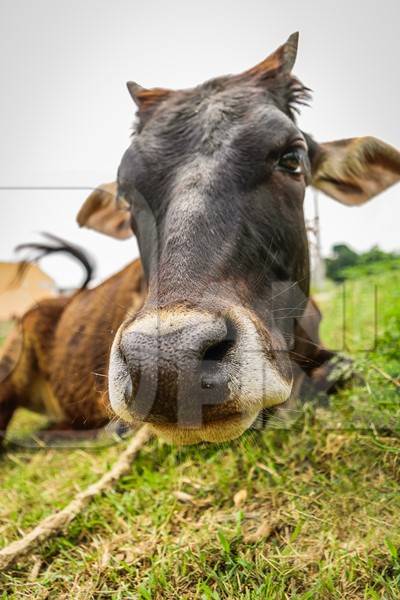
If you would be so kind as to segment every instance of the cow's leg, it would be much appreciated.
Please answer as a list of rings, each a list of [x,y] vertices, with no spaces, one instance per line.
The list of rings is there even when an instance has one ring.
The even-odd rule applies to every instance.
[[[18,406],[18,396],[15,391],[13,387],[10,383],[1,384],[0,393],[0,447],[8,426],[11,419],[15,411]]]
[[[10,333],[1,349],[0,360],[0,443],[4,437],[10,421],[15,411],[21,404],[26,391],[26,385],[33,369],[32,353],[30,348],[24,343],[24,336],[21,324],[16,324],[14,328]]]
[[[0,435],[3,440],[8,426],[16,408],[23,407],[35,411],[39,410],[42,412],[38,395],[34,393],[35,382],[40,374],[39,358],[37,350],[37,324],[43,320],[40,309],[37,307],[26,313],[20,322],[16,323],[6,340],[0,351]]]

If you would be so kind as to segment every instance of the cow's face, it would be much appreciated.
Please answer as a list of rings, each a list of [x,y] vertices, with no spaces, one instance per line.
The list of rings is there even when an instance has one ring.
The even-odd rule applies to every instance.
[[[314,178],[314,184],[346,203],[365,200],[353,180],[344,182],[340,164],[354,141],[320,147],[300,130],[293,119],[293,105],[307,97],[306,89],[290,74],[297,48],[296,34],[266,60],[243,75],[216,79],[190,90],[172,92],[164,89],[145,90],[134,84],[127,84],[138,106],[138,120],[130,148],[125,153],[118,172],[118,200],[112,197],[87,203],[80,216],[80,222],[123,238],[133,230],[137,236],[149,293],[140,312],[123,323],[115,338],[110,355],[109,388],[113,410],[125,420],[151,422],[157,432],[174,442],[219,441],[236,437],[252,424],[261,410],[286,402],[292,390],[292,373],[288,352],[293,342],[293,318],[301,315],[307,301],[309,278],[308,253],[303,213],[303,199],[307,182]],[[357,160],[361,165],[359,142]]]

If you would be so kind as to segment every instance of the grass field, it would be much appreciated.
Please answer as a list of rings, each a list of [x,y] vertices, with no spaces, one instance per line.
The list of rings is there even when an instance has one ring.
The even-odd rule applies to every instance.
[[[232,444],[175,449],[154,440],[142,453],[128,474],[113,490],[95,501],[62,535],[44,544],[10,570],[0,574],[0,598],[89,598],[188,599],[294,599],[298,600],[357,599],[398,599],[400,595],[400,423],[399,390],[391,380],[400,374],[400,271],[388,272],[346,282],[344,311],[342,288],[330,288],[319,297],[325,317],[323,329],[325,342],[352,354],[366,383],[336,395],[327,409],[307,404],[288,424],[275,422],[269,430],[250,432]],[[0,546],[16,539],[56,508],[64,506],[78,490],[96,480],[114,462],[125,442],[102,448],[30,450],[9,446],[0,461]],[[11,440],[41,426],[41,420],[21,411],[15,418],[9,436]],[[346,334],[342,336],[344,313]]]

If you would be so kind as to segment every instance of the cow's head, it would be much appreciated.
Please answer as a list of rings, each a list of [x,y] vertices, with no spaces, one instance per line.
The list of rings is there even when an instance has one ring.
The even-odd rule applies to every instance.
[[[260,64],[241,75],[220,77],[188,90],[146,89],[129,82],[128,89],[138,107],[138,118],[130,147],[124,155],[118,172],[118,184],[110,184],[91,193],[78,218],[80,223],[122,239],[136,233],[148,289],[143,308],[136,316],[127,318],[116,335],[110,355],[109,386],[111,404],[115,412],[126,420],[151,422],[158,433],[178,443],[234,439],[250,426],[262,409],[284,403],[292,392],[292,371],[287,352],[293,342],[293,318],[302,314],[308,294],[309,280],[308,248],[303,213],[303,199],[308,182],[341,202],[352,205],[361,204],[399,179],[400,159],[397,150],[373,138],[358,138],[319,145],[299,129],[294,118],[295,107],[308,99],[308,90],[290,73],[296,58],[298,36],[294,33],[287,42]]]

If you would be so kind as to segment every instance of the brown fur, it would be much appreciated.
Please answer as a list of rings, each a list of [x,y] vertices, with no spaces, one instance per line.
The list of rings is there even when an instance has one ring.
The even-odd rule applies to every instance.
[[[170,90],[162,88],[155,88],[147,89],[141,88],[140,92],[136,93],[136,99],[139,104],[141,109],[144,110],[148,108],[152,105],[164,99],[171,93]]]
[[[79,212],[77,216],[77,221],[80,227],[84,226],[121,239],[125,239],[131,237],[130,215],[122,199],[117,197],[117,186],[116,182],[113,182],[104,184],[93,191],[86,200]]]
[[[351,206],[361,204],[369,200],[387,188],[399,181],[400,175],[400,154],[397,149],[374,137],[368,136],[320,144],[319,163],[313,181],[313,186],[343,203]]]
[[[299,36],[297,32],[290,36],[286,43],[282,45],[275,51],[265,59],[255,66],[244,73],[245,76],[253,75],[263,77],[272,77],[278,74],[289,74],[295,62],[297,52],[298,40]]]
[[[104,425],[110,418],[107,391],[107,377],[108,357],[115,332],[128,313],[135,314],[144,300],[141,261],[136,261],[92,290],[82,290],[70,297],[63,297],[42,301],[22,318],[19,334],[15,329],[10,335],[0,362],[0,371],[5,377],[0,386],[0,430],[5,431],[14,411],[20,406],[47,414],[75,429],[92,429]]]

